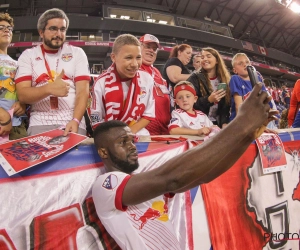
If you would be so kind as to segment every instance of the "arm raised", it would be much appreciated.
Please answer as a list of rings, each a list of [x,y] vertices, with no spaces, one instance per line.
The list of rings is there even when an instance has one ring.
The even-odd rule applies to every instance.
[[[251,94],[241,106],[237,117],[227,126],[216,135],[209,140],[173,158],[165,163],[157,169],[139,174],[133,175],[128,182],[124,190],[122,199],[124,205],[132,205],[140,203],[162,194],[170,192],[181,192],[189,189],[202,183],[206,183],[214,179],[229,169],[235,163],[248,147],[254,139],[258,137],[264,130],[269,121],[273,119],[272,116],[275,112],[269,112],[270,108],[268,104],[270,99],[266,92],[260,92],[262,84],[257,84],[254,88]]]

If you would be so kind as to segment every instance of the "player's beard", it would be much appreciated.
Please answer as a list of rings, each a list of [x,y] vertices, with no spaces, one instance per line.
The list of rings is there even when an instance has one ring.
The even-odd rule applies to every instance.
[[[48,39],[44,38],[44,44],[48,46],[49,48],[54,49],[59,49],[62,45],[64,43],[64,39],[63,39],[59,37],[55,37],[57,38]],[[58,43],[57,41],[58,39]]]
[[[139,166],[139,162],[137,161],[133,163],[130,163],[127,159],[127,161],[121,159],[115,156],[108,150],[108,154],[110,159],[113,163],[115,168],[120,169],[121,171],[126,173],[129,174],[136,170]]]

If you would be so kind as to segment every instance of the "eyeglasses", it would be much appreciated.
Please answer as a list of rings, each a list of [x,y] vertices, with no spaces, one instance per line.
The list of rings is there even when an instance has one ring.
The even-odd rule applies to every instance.
[[[158,47],[155,45],[151,45],[147,43],[142,43],[142,46],[146,49],[151,49],[155,52],[159,51],[158,50]]]
[[[66,29],[68,28],[64,27],[59,28],[55,26],[52,26],[46,29],[48,30],[52,33],[57,33],[58,31],[59,29],[61,33],[64,33],[68,30]]]
[[[3,31],[1,30],[5,31],[6,28],[9,32],[11,32],[13,31],[13,27],[11,26],[0,25],[0,30]]]

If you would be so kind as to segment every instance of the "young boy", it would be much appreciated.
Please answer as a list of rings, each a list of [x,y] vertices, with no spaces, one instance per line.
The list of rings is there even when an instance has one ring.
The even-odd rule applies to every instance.
[[[233,71],[236,75],[233,75],[229,83],[231,95],[231,110],[230,121],[231,121],[235,118],[237,113],[240,106],[245,100],[249,95],[252,90],[252,87],[248,73],[247,68],[248,65],[251,65],[250,61],[246,54],[242,53],[238,53],[233,57],[232,61]],[[262,87],[262,91],[266,91],[266,89],[264,85]],[[259,79],[262,83],[262,79],[260,75],[259,74]]]
[[[190,82],[186,81],[181,81],[175,85],[174,89],[175,103],[181,108],[172,111],[172,118],[168,127],[170,134],[187,135],[207,135],[211,132],[213,124],[205,114],[200,111],[194,110],[193,106],[197,99],[196,92],[193,86]]]
[[[26,106],[18,100],[18,98],[16,90],[16,86],[14,80],[17,67],[17,62],[11,58],[8,54],[8,48],[11,42],[13,35],[13,29],[14,25],[13,18],[7,13],[0,13],[0,78],[0,100],[1,114],[1,119],[3,115],[4,116],[0,123],[0,136],[9,135],[9,139],[12,140],[19,139],[27,136],[27,134],[24,121],[23,121],[22,117],[25,113]],[[9,114],[5,112],[11,109],[13,109],[13,116],[11,119]]]
[[[119,120],[125,122],[131,128],[132,132],[141,135],[149,135],[149,131],[145,128],[151,121],[155,119],[155,103],[153,95],[153,79],[149,73],[144,71],[139,70],[142,63],[141,46],[137,38],[129,34],[124,34],[117,37],[114,43],[112,50],[111,57],[113,64],[108,68],[106,72],[100,75],[96,80],[93,87],[93,102],[91,108],[91,121],[94,128],[104,121],[113,120]]]

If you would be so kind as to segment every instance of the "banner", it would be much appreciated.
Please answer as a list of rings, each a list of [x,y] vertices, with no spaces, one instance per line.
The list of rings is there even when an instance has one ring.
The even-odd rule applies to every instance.
[[[300,130],[295,132],[285,132],[279,134],[284,146],[287,163],[287,167],[285,171],[267,174],[263,174],[256,144],[252,143],[242,157],[236,162],[232,168],[213,181],[202,185],[182,194],[176,194],[169,207],[169,214],[176,231],[182,249],[209,250],[212,244],[214,250],[224,249],[237,250],[245,249],[250,250],[299,250],[300,216],[300,184],[299,180],[300,162]],[[87,250],[102,249],[120,249],[106,231],[96,214],[91,192],[91,188],[96,179],[104,170],[94,145],[81,145],[65,153],[45,162],[9,177],[4,171],[0,171],[0,198],[1,202],[0,215],[0,249],[71,249]],[[186,141],[184,142],[167,142],[137,143],[137,147],[140,154],[140,172],[147,171],[155,167],[161,166],[164,162],[196,145]]]
[[[288,142],[284,142],[286,156],[288,164],[288,170],[263,175],[256,145],[252,144],[234,166],[225,173],[213,181],[202,186],[203,196],[210,228],[212,244],[215,249],[223,249],[238,250],[242,249],[253,250],[266,249],[294,250],[299,249],[300,218],[299,214],[300,208],[300,187],[299,182],[300,158],[300,146],[299,141],[292,141]]]
[[[0,195],[1,204],[0,215],[0,249],[98,249],[120,249],[106,231],[97,216],[91,195],[91,188],[98,175],[104,172],[102,163],[94,163],[67,169],[62,169],[58,171],[23,177],[0,179],[1,190]],[[190,207],[191,203],[189,192],[176,195],[169,207],[170,219],[177,230],[182,249],[193,249],[192,227]],[[140,165],[139,171],[145,171],[159,166],[169,159],[185,151],[188,146],[187,142],[170,145],[164,149],[154,150],[141,154],[139,161]],[[89,146],[79,146],[79,149],[68,152],[70,162],[76,153],[85,157],[80,147],[93,147]],[[86,161],[92,162],[96,159],[90,158]],[[38,168],[44,167],[42,162]]]

